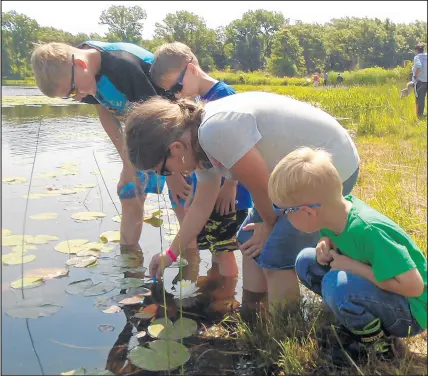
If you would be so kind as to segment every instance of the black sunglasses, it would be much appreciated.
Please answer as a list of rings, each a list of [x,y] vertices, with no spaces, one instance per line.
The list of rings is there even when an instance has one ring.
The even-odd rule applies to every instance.
[[[191,60],[186,63],[186,66],[179,76],[176,82],[171,88],[169,91],[174,94],[180,93],[183,88],[183,83],[184,77],[186,73],[188,66],[188,64],[192,62],[193,61],[193,57],[192,56]]]
[[[61,98],[66,99],[67,99],[75,97],[77,94],[77,90],[75,86],[74,77],[75,64],[74,63],[74,54],[72,54],[72,62],[71,81],[71,86],[70,90],[66,96]]]
[[[169,176],[173,174],[166,168],[166,163],[170,154],[169,148],[164,158],[163,163],[159,172],[158,175],[163,176]]]

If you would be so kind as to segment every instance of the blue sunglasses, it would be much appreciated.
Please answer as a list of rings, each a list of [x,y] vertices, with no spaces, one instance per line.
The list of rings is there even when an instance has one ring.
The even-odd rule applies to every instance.
[[[285,215],[298,211],[302,208],[300,207],[306,206],[310,208],[314,208],[319,207],[322,205],[318,203],[316,204],[301,205],[297,206],[280,209],[279,210],[280,214]]]

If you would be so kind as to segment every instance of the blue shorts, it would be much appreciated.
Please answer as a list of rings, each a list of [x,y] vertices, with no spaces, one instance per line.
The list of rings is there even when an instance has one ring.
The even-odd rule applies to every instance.
[[[310,234],[299,231],[293,227],[287,217],[283,215],[279,215],[274,227],[261,252],[254,260],[261,267],[267,269],[294,269],[297,255],[303,249],[307,247],[315,247],[320,237],[319,232],[311,233]],[[242,244],[251,238],[253,231],[243,231],[242,228],[249,223],[261,223],[262,219],[254,207],[249,213],[237,233],[237,241]],[[357,180],[359,169],[357,169],[355,173],[343,183],[343,196],[350,194]]]
[[[153,193],[160,194],[164,187],[166,179],[164,176],[158,176],[155,172],[151,171],[138,171],[137,176],[143,186],[136,189],[135,183],[131,181],[120,190],[119,195],[119,199],[128,199],[135,198],[137,194],[141,197],[143,193],[142,188],[144,186],[144,194]]]

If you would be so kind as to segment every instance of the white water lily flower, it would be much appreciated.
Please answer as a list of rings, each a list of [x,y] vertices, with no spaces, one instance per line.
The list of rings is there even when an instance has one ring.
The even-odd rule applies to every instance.
[[[183,280],[181,281],[180,281],[176,284],[169,287],[165,287],[165,290],[169,293],[173,295],[174,299],[183,299],[192,298],[200,294],[199,292],[198,294],[199,287],[193,282],[189,280]]]

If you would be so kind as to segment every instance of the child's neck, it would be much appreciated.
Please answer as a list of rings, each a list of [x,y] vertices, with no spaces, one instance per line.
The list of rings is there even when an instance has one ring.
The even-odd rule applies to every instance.
[[[332,204],[327,213],[324,214],[325,218],[324,218],[322,227],[334,232],[336,235],[340,235],[344,230],[347,224],[349,211],[352,207],[352,202],[346,200],[343,196],[340,201]]]
[[[88,68],[87,68],[89,72],[95,76],[98,74],[101,68],[101,53],[95,49],[94,48],[91,48],[87,49],[83,49],[81,50],[82,54],[82,59],[84,59],[87,64]]]
[[[204,72],[201,72],[198,95],[202,97],[207,94],[212,87],[219,81],[215,79],[214,79]]]

